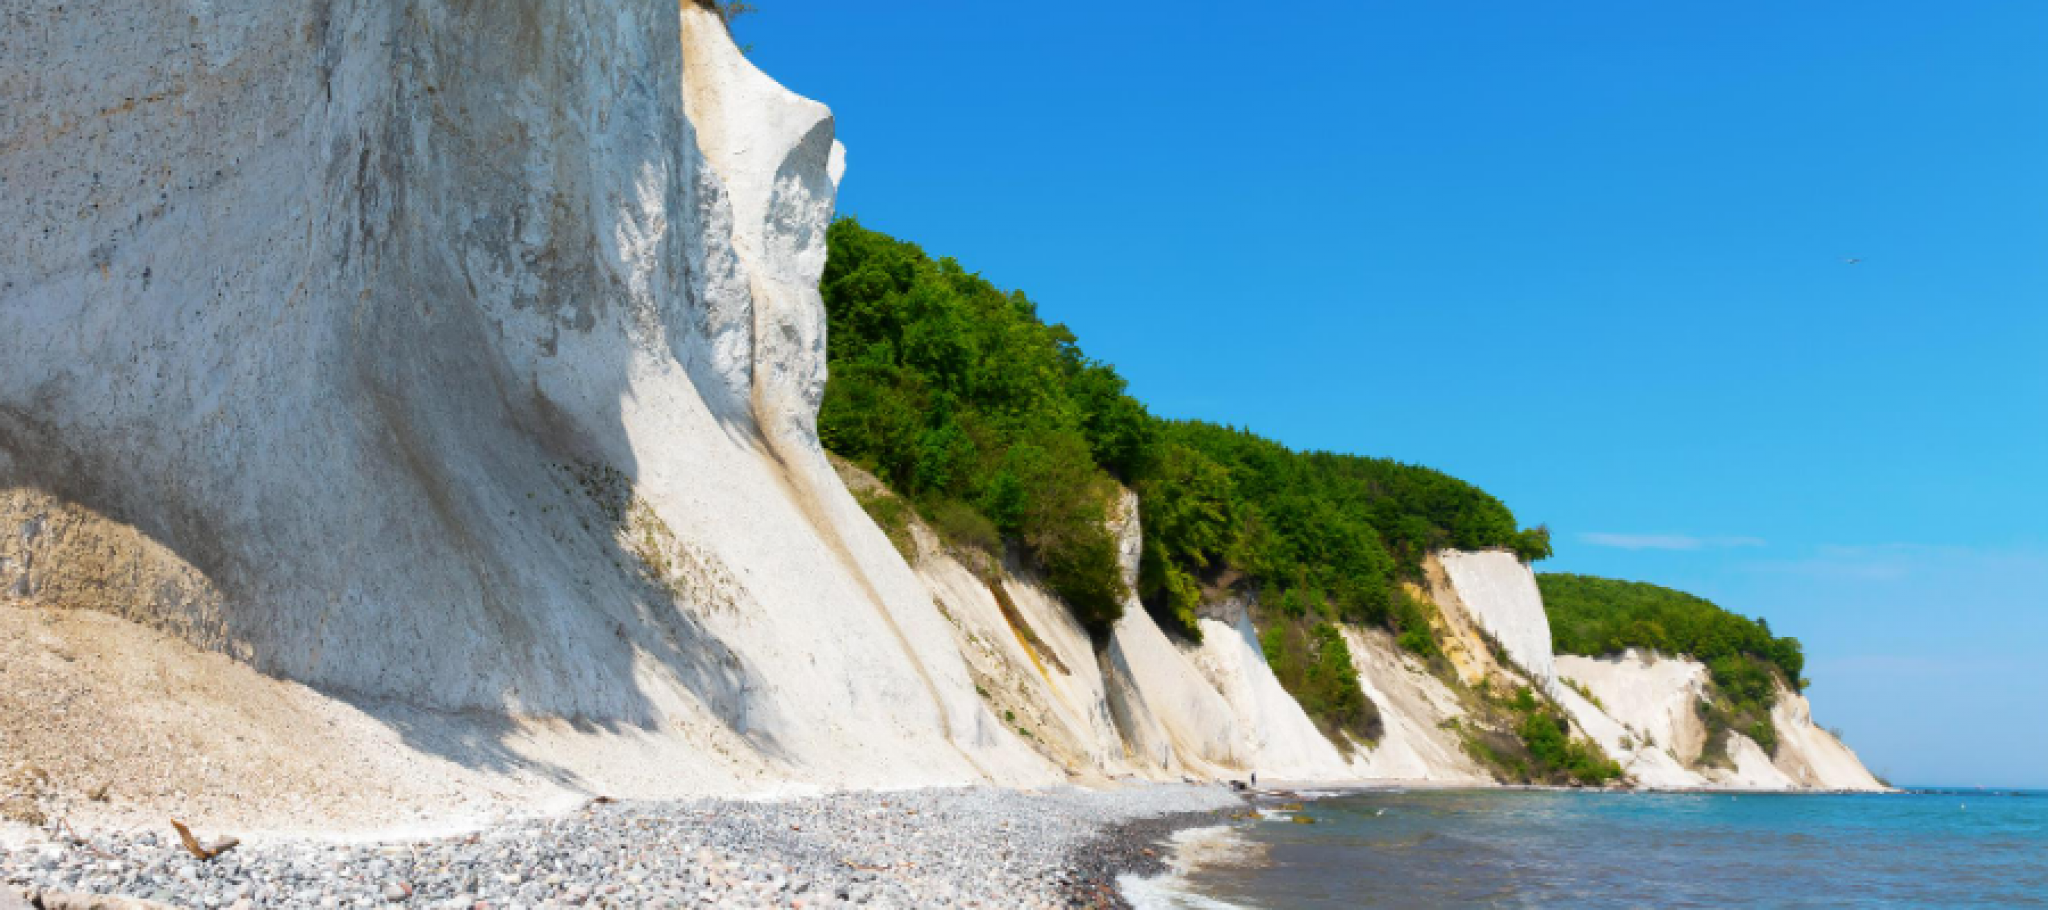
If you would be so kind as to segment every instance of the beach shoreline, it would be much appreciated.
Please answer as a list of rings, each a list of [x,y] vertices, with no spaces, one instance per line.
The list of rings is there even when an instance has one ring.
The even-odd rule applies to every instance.
[[[205,862],[189,854],[171,832],[70,832],[0,847],[0,884],[25,897],[48,893],[118,896],[175,907],[286,908],[405,906],[445,908],[642,907],[1130,907],[1115,885],[1121,875],[1156,875],[1167,869],[1157,845],[1178,830],[1217,822],[1246,809],[1244,798],[1222,785],[1146,784],[1109,790],[970,788],[840,793],[780,801],[700,800],[645,802],[594,801],[568,814],[500,823],[462,836],[376,842],[322,839],[260,839]]]
[[[498,821],[462,830],[249,836],[243,845],[210,862],[191,857],[170,830],[19,829],[0,841],[0,884],[28,898],[43,892],[119,896],[176,907],[299,907],[419,906],[494,910],[572,906],[911,907],[1133,907],[1125,891],[1132,881],[1158,882],[1179,870],[1176,834],[1193,829],[1238,827],[1273,812],[1309,811],[1321,800],[1372,791],[1574,789],[1538,787],[1482,787],[1427,782],[1289,782],[1240,791],[1227,784],[1134,783],[1109,789],[969,787],[850,791],[791,797],[616,801],[599,798],[565,811]],[[1582,792],[1658,793],[1650,789],[1601,788]],[[199,832],[203,838],[238,832]]]

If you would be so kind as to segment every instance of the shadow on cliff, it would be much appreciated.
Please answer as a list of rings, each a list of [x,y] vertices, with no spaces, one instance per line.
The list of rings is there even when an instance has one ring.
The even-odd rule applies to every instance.
[[[403,96],[355,160],[356,172],[329,183],[358,218],[340,247],[373,291],[371,312],[354,314],[348,344],[350,381],[374,418],[361,427],[404,502],[429,509],[435,533],[414,558],[445,564],[459,581],[455,607],[487,646],[468,655],[503,707],[587,734],[623,734],[712,719],[767,762],[788,757],[774,737],[749,721],[761,675],[705,627],[700,613],[749,607],[716,580],[723,566],[675,535],[635,493],[642,471],[620,409],[633,392],[634,359],[654,352],[647,329],[657,325],[731,445],[765,449],[750,414],[718,404],[725,396],[694,369],[702,353],[684,349],[708,305],[697,296],[684,238],[708,230],[688,204],[688,184],[705,166],[679,113],[683,91],[675,20],[651,14],[653,66],[621,68],[613,85],[593,85],[579,55],[559,50],[632,44],[605,6],[586,3],[459,6],[449,22],[408,31],[398,46],[422,72],[443,73],[434,97]],[[444,725],[433,707],[403,707],[372,698],[353,700],[400,732],[413,747],[474,767],[535,772],[581,787],[573,772],[507,748],[520,726],[471,709]],[[566,101],[528,108],[512,133],[445,116],[448,109],[482,111],[503,103],[506,85],[538,85]],[[640,220],[653,176],[664,223],[651,277],[623,249],[657,230]],[[494,273],[533,277],[533,282],[492,283]],[[507,135],[527,142],[509,154]]]
[[[395,18],[384,88],[364,112],[323,111],[318,99],[346,96],[347,68],[307,67],[308,129],[326,135],[331,153],[308,206],[336,214],[305,272],[340,274],[336,294],[312,362],[269,367],[311,373],[326,392],[282,424],[268,388],[237,387],[196,444],[165,427],[59,431],[87,402],[0,410],[0,483],[35,487],[134,527],[197,569],[220,595],[199,639],[270,674],[302,681],[388,723],[411,747],[474,769],[527,772],[582,788],[575,772],[514,748],[519,716],[546,717],[588,734],[652,733],[679,718],[711,719],[769,763],[788,758],[780,743],[750,720],[762,677],[704,625],[702,611],[742,608],[688,584],[687,542],[666,541],[632,494],[642,471],[620,409],[632,390],[636,321],[655,320],[671,339],[691,333],[699,309],[679,235],[702,229],[684,201],[701,158],[685,137],[677,25],[652,6],[625,23],[610,4],[524,0],[510,4],[449,3],[438,15]],[[638,230],[625,209],[647,173],[663,175],[664,216],[675,219],[654,258],[665,274],[629,275],[618,246]],[[688,350],[673,348],[732,445],[768,451],[747,411],[722,405]],[[581,56],[619,47],[654,48],[647,66],[616,63],[599,86]],[[168,334],[135,373],[209,370],[180,356],[182,339]],[[491,120],[485,115],[536,85],[556,98]],[[106,433],[141,433],[134,446],[100,446]],[[322,28],[306,30],[330,45],[358,39]],[[141,464],[154,432],[163,464]],[[324,48],[323,62],[361,50]],[[204,273],[207,263],[158,266]],[[248,471],[261,458],[286,470]],[[220,250],[223,260],[262,250]]]

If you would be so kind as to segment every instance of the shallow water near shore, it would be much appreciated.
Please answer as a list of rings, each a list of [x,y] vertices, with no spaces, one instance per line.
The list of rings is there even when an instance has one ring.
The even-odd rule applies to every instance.
[[[1316,823],[1299,825],[1285,812],[1240,827],[1184,833],[1176,845],[1176,875],[1126,885],[1126,893],[1138,908],[1274,908],[1501,906],[1637,907],[1776,906],[2048,906],[2048,792],[1939,790],[1883,795],[1819,795],[1436,790],[1358,792],[1311,803],[1300,813]]]

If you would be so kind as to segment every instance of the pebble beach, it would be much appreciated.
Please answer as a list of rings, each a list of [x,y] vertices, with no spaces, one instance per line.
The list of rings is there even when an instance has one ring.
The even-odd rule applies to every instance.
[[[188,852],[171,829],[122,833],[51,833],[0,851],[0,885],[21,897],[89,895],[130,898],[129,908],[300,908],[422,907],[502,910],[561,907],[700,907],[1055,908],[1127,906],[1113,885],[1119,874],[1159,869],[1153,846],[1175,828],[1212,823],[1246,804],[1222,786],[1153,785],[1101,791],[1066,788],[1042,791],[975,788],[849,793],[780,801],[709,800],[649,803],[595,801],[568,815],[507,823],[462,836],[380,843],[255,839],[206,862]],[[200,832],[202,839],[235,832]]]

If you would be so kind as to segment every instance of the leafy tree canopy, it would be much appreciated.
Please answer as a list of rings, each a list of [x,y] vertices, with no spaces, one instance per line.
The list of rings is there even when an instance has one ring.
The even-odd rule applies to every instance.
[[[1804,661],[1802,645],[1796,638],[1774,636],[1764,618],[1751,619],[1734,614],[1703,598],[1651,584],[1567,574],[1544,573],[1538,579],[1551,626],[1554,646],[1558,652],[1596,656],[1618,653],[1632,647],[1689,655],[1716,669],[1717,682],[1732,695],[1761,695],[1769,689],[1769,679],[1739,670],[1742,658],[1752,658],[1777,669],[1791,687],[1800,688]]]
[[[1066,326],[1041,320],[1035,304],[1021,292],[1005,292],[949,258],[940,258],[844,218],[828,230],[829,259],[821,285],[829,320],[829,381],[819,423],[827,447],[869,469],[925,512],[985,518],[948,524],[990,526],[1037,561],[1051,586],[1097,629],[1115,621],[1125,594],[1114,541],[1104,527],[1118,482],[1140,493],[1144,536],[1139,588],[1145,603],[1170,626],[1198,636],[1193,613],[1207,588],[1243,580],[1259,584],[1273,601],[1285,593],[1302,617],[1402,626],[1397,579],[1418,575],[1421,559],[1433,549],[1507,547],[1532,560],[1550,555],[1547,530],[1518,531],[1514,516],[1494,497],[1440,472],[1396,462],[1323,452],[1298,452],[1245,431],[1194,421],[1165,421],[1147,413],[1112,366],[1089,358]]]
[[[1085,358],[1070,330],[1038,319],[1035,305],[1021,293],[1005,293],[950,259],[933,259],[918,248],[841,219],[827,232],[830,255],[821,286],[828,313],[828,384],[818,426],[826,447],[866,467],[925,511],[977,512],[1007,540],[1020,544],[1044,569],[1048,584],[1097,629],[1114,622],[1126,597],[1115,542],[1104,524],[1115,492],[1113,472],[1130,472],[1149,444],[1150,420],[1111,368]]]

